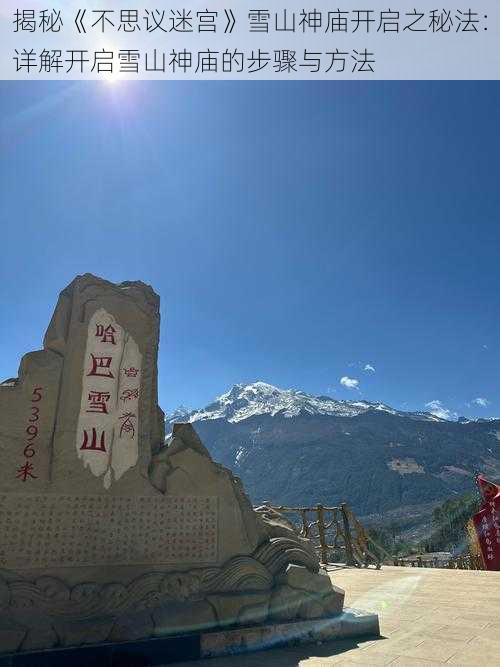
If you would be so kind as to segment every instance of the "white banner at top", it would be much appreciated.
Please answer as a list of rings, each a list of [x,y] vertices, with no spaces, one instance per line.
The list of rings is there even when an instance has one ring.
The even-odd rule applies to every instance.
[[[274,2],[247,0],[187,1],[137,0],[48,0],[3,0],[0,12],[0,78],[6,80],[117,80],[121,79],[198,80],[361,80],[498,79],[500,75],[500,6],[497,0],[468,1],[452,0],[438,7],[432,0],[390,3],[383,1],[331,3],[327,0]]]

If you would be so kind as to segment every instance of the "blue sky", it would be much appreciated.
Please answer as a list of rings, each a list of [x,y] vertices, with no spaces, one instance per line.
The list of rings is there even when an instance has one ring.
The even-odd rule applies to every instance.
[[[91,272],[113,281],[140,279],[153,285],[162,298],[162,329],[160,353],[160,402],[166,410],[181,404],[199,407],[237,382],[261,379],[277,385],[335,397],[380,400],[402,409],[423,409],[430,403],[451,415],[500,416],[500,287],[499,84],[490,82],[294,83],[255,82],[193,83],[3,82],[0,87],[0,323],[0,378],[15,376],[22,353],[39,347],[59,292],[77,273]]]

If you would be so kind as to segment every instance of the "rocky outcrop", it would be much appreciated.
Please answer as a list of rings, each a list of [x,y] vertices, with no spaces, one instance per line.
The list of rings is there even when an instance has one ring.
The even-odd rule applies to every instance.
[[[207,450],[203,445],[191,424],[174,424],[172,437],[167,446],[153,458],[150,468],[150,479],[155,488],[164,494],[176,496],[214,496],[218,498],[219,552],[219,560],[223,562],[236,555],[252,553],[265,538],[265,529],[258,520],[248,499],[242,489],[240,481],[227,469],[213,462]]]

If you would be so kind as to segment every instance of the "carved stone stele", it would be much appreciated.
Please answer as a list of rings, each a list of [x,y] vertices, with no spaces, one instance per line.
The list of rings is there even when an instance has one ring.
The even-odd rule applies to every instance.
[[[121,641],[231,625],[309,618],[341,612],[344,594],[322,575],[313,549],[287,522],[254,511],[240,483],[228,469],[214,463],[191,424],[176,424],[165,447],[163,414],[157,403],[157,363],[159,332],[159,298],[150,287],[139,282],[114,284],[88,274],[76,278],[61,294],[40,351],[29,353],[21,361],[19,376],[0,385],[0,447],[3,463],[0,467],[0,653],[109,641]]]

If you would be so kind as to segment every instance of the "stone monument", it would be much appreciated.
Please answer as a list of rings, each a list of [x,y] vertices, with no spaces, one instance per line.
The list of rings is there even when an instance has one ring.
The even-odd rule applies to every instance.
[[[88,274],[76,278],[61,294],[44,339],[44,349],[23,356],[18,377],[0,385],[0,654],[109,642],[122,642],[187,633],[322,618],[341,618],[344,595],[320,569],[314,550],[283,517],[270,511],[254,511],[237,478],[213,460],[190,424],[176,424],[166,447],[163,414],[157,403],[157,359],[160,319],[158,297],[150,287],[140,282],[111,283]]]

